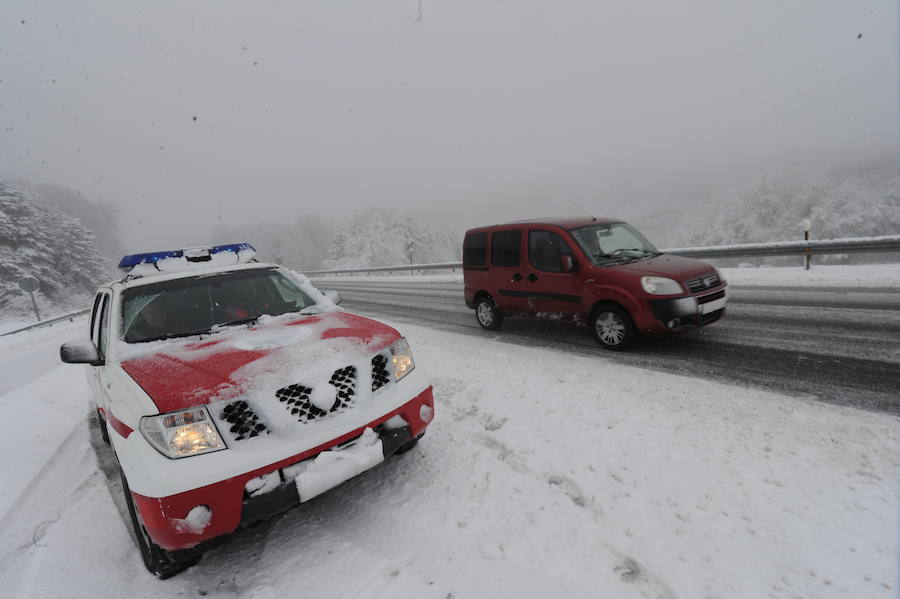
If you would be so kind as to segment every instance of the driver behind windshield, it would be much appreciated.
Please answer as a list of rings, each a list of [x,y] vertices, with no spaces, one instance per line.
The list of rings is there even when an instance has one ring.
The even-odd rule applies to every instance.
[[[254,279],[238,279],[222,285],[219,304],[227,318],[232,321],[248,319],[259,315],[263,309],[263,300],[259,282]]]

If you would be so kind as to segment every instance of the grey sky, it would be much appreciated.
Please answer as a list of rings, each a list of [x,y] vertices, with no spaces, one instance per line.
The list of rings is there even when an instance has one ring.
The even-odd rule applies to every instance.
[[[755,179],[768,172],[817,168],[871,154],[898,151],[897,3],[893,2],[650,1],[422,0],[423,20],[417,21],[417,0],[288,2],[184,1],[5,1],[0,30],[0,175],[64,185],[120,206],[126,246],[134,251],[208,241],[212,222],[292,219],[300,213],[317,214],[333,224],[365,206],[400,208],[459,228],[491,221],[573,211],[569,198],[605,215],[630,214],[642,205]]]

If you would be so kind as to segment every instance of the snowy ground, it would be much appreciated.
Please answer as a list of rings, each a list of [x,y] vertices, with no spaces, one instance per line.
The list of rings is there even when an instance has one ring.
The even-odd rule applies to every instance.
[[[809,271],[799,267],[719,268],[720,271],[728,282],[733,285],[802,287],[900,287],[900,264],[873,264],[871,265],[814,265]],[[340,275],[318,276],[313,279],[317,282],[332,279],[341,281],[356,280],[384,280],[388,279],[401,281],[414,276],[416,281],[451,282],[462,281],[462,272],[447,274],[392,273],[388,275]]]
[[[57,344],[82,332],[85,320],[0,338],[0,406],[17,420],[0,440],[0,451],[7,455],[0,492],[0,587],[8,597],[73,597],[120,596],[315,597],[503,597],[856,598],[897,596],[898,418],[616,364],[598,356],[580,356],[557,350],[511,346],[489,336],[464,336],[416,326],[400,326],[411,342],[418,365],[434,378],[437,418],[419,447],[266,524],[241,532],[190,570],[167,582],[146,574],[130,536],[111,455],[88,424],[90,410],[83,368],[57,363]]]

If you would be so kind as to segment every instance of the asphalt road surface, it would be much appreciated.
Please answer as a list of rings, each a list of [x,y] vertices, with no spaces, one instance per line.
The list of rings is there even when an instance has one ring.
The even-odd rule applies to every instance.
[[[542,345],[631,366],[749,386],[866,409],[900,414],[900,288],[729,287],[729,304],[725,318],[710,326],[686,333],[641,338],[627,353],[602,350],[586,327],[571,323],[527,318],[507,318],[499,331],[484,331],[478,326],[473,311],[465,307],[461,282],[423,282],[411,281],[334,280],[312,280],[322,289],[339,290],[346,310],[522,345]]]

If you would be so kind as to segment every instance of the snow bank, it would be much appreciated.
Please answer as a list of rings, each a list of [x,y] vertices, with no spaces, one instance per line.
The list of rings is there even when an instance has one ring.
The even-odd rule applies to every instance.
[[[18,480],[25,493],[9,500],[0,521],[0,587],[8,597],[103,595],[110,588],[130,597],[204,596],[253,598],[412,597],[418,598],[551,596],[637,598],[882,598],[896,595],[900,427],[896,417],[714,382],[621,366],[602,352],[587,356],[504,343],[502,334],[459,335],[408,325],[401,327],[415,353],[417,367],[432,373],[437,418],[416,450],[376,467],[265,525],[247,529],[206,555],[199,565],[167,582],[146,574],[135,549],[115,483],[114,459],[83,420],[89,408],[81,367],[57,366],[0,394],[0,403],[18,418],[0,448],[18,458],[2,466],[3,481]],[[50,329],[0,339],[0,375],[11,376],[14,353],[24,348],[53,350],[48,331],[69,335],[74,331]]]

